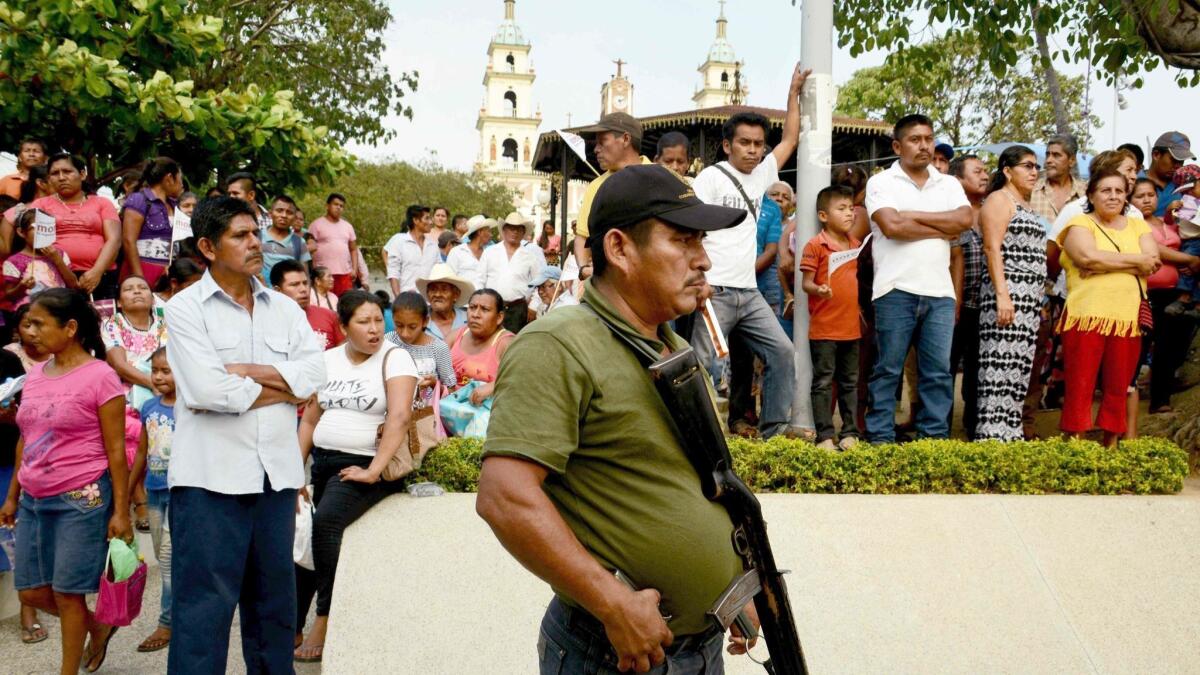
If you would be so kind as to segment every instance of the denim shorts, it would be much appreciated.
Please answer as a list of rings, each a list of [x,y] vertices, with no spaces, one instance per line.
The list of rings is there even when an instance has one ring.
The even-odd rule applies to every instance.
[[[107,525],[113,509],[111,479],[106,471],[96,480],[78,489],[43,498],[36,498],[26,493],[21,494],[16,531],[16,564],[14,572],[14,584],[18,591],[50,586],[55,592],[71,594],[88,594],[98,592],[107,554]]]

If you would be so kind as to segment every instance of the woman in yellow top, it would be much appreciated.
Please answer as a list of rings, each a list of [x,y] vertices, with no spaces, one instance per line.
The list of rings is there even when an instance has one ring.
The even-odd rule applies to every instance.
[[[1088,204],[1085,213],[1070,220],[1057,238],[1063,250],[1062,265],[1067,274],[1067,304],[1058,328],[1063,340],[1066,391],[1059,428],[1076,436],[1092,429],[1092,398],[1098,373],[1102,372],[1102,403],[1094,424],[1104,430],[1104,444],[1111,447],[1126,430],[1126,392],[1139,361],[1141,342],[1138,318],[1145,278],[1161,267],[1154,236],[1143,218],[1125,215],[1128,181],[1112,167],[1102,167],[1090,176],[1087,191]]]

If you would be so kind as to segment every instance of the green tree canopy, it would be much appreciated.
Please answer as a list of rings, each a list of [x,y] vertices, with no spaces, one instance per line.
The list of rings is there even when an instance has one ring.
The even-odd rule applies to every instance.
[[[389,114],[411,118],[413,110],[402,102],[406,93],[417,89],[417,71],[391,73],[381,64],[384,48],[382,34],[393,18],[385,2],[374,0],[195,0],[192,4],[198,12],[222,17],[224,49],[213,59],[205,63],[196,77],[197,86],[207,89],[242,88],[251,83],[271,82],[275,88],[295,91],[294,106],[310,120],[329,129],[330,136],[341,143],[351,140],[372,144],[392,138],[396,133],[383,127]]]
[[[863,118],[894,120],[908,113],[922,112],[935,122],[935,132],[955,145],[1009,141],[1039,142],[1056,132],[1054,106],[1043,80],[1032,71],[1031,63],[1036,56],[1031,50],[1026,50],[1017,66],[999,77],[988,67],[987,56],[978,36],[968,31],[952,31],[937,39],[890,54],[882,66],[859,69],[839,91],[836,109],[838,114]],[[1100,121],[1094,116],[1087,116],[1086,84],[1083,77],[1061,77],[1061,83],[1072,133],[1086,146],[1090,132]]]
[[[1140,74],[1161,67],[1163,59],[1148,48],[1138,33],[1138,11],[1168,11],[1182,0],[839,0],[835,5],[838,45],[850,48],[852,56],[878,48],[894,50],[909,47],[935,26],[971,30],[977,34],[986,63],[997,77],[1018,67],[1038,32],[1062,38],[1066,42],[1050,54],[1053,59],[1074,63],[1092,63],[1109,83],[1128,75],[1134,88],[1142,86]],[[1200,84],[1200,71],[1176,71],[1176,80],[1182,86]]]
[[[208,88],[197,86],[193,78],[200,66],[218,58],[223,49],[220,18],[196,13],[185,0],[0,0],[0,102],[0,147],[13,148],[21,137],[34,136],[86,158],[94,175],[101,177],[162,153],[180,161],[194,184],[208,184],[215,174],[252,170],[268,188],[302,188],[328,183],[352,167],[352,161],[322,126],[314,126],[293,104],[293,92],[251,84],[240,87]]]
[[[298,202],[309,222],[324,214],[326,196],[333,191],[343,195],[347,198],[345,217],[354,224],[360,245],[368,249],[364,256],[372,266],[379,263],[378,249],[393,235],[401,231],[407,207],[412,204],[421,204],[429,207],[444,206],[453,214],[485,214],[500,218],[513,210],[513,193],[509,188],[489,181],[479,174],[446,169],[432,159],[415,164],[399,161],[380,163],[361,163],[352,175],[345,176],[314,191]]]

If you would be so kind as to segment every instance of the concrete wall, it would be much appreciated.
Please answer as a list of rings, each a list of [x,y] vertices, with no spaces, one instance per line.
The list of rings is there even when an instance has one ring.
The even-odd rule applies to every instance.
[[[1176,673],[1200,671],[1200,546],[1200,499],[1193,495],[1169,497],[863,496],[767,495],[763,501],[780,567],[792,569],[787,581],[810,668],[814,673],[976,672],[1033,672]],[[396,495],[375,508],[346,533],[323,670],[327,674],[374,672],[433,673],[536,673],[536,629],[551,591],[509,557],[474,511],[472,494],[418,499]],[[743,657],[726,658],[731,675],[764,672]]]

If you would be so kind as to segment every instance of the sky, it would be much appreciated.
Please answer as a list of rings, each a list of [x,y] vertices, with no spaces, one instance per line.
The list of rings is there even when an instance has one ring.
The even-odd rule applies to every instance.
[[[626,61],[625,72],[634,86],[633,115],[644,116],[694,108],[691,96],[701,80],[697,71],[714,39],[718,0],[607,0],[601,4],[558,0],[516,0],[516,22],[532,45],[531,57],[536,73],[532,94],[543,113],[542,132],[567,126],[593,122],[600,113],[600,88],[615,72],[614,59]],[[503,18],[503,0],[391,0],[394,21],[385,34],[385,64],[394,72],[417,70],[421,76],[418,91],[404,98],[414,108],[414,119],[388,118],[384,124],[397,132],[393,140],[375,147],[351,144],[350,150],[365,160],[396,158],[413,161],[432,156],[449,168],[469,169],[478,156],[479,142],[475,125],[484,92],[482,83],[488,42]],[[783,108],[792,67],[800,55],[801,8],[786,0],[730,0],[725,7],[729,36],[750,88],[747,104]],[[1164,130],[1181,130],[1200,146],[1200,90],[1179,89],[1167,68],[1147,74],[1143,89],[1124,93],[1128,106],[1114,115],[1113,90],[1094,77],[1091,89],[1093,110],[1103,124],[1094,134],[1096,149],[1112,147],[1115,127],[1117,144],[1134,141],[1146,148]],[[856,69],[881,64],[887,53],[879,50],[856,57],[834,47],[833,81],[843,84]],[[1085,74],[1086,65],[1056,64],[1066,74]]]

